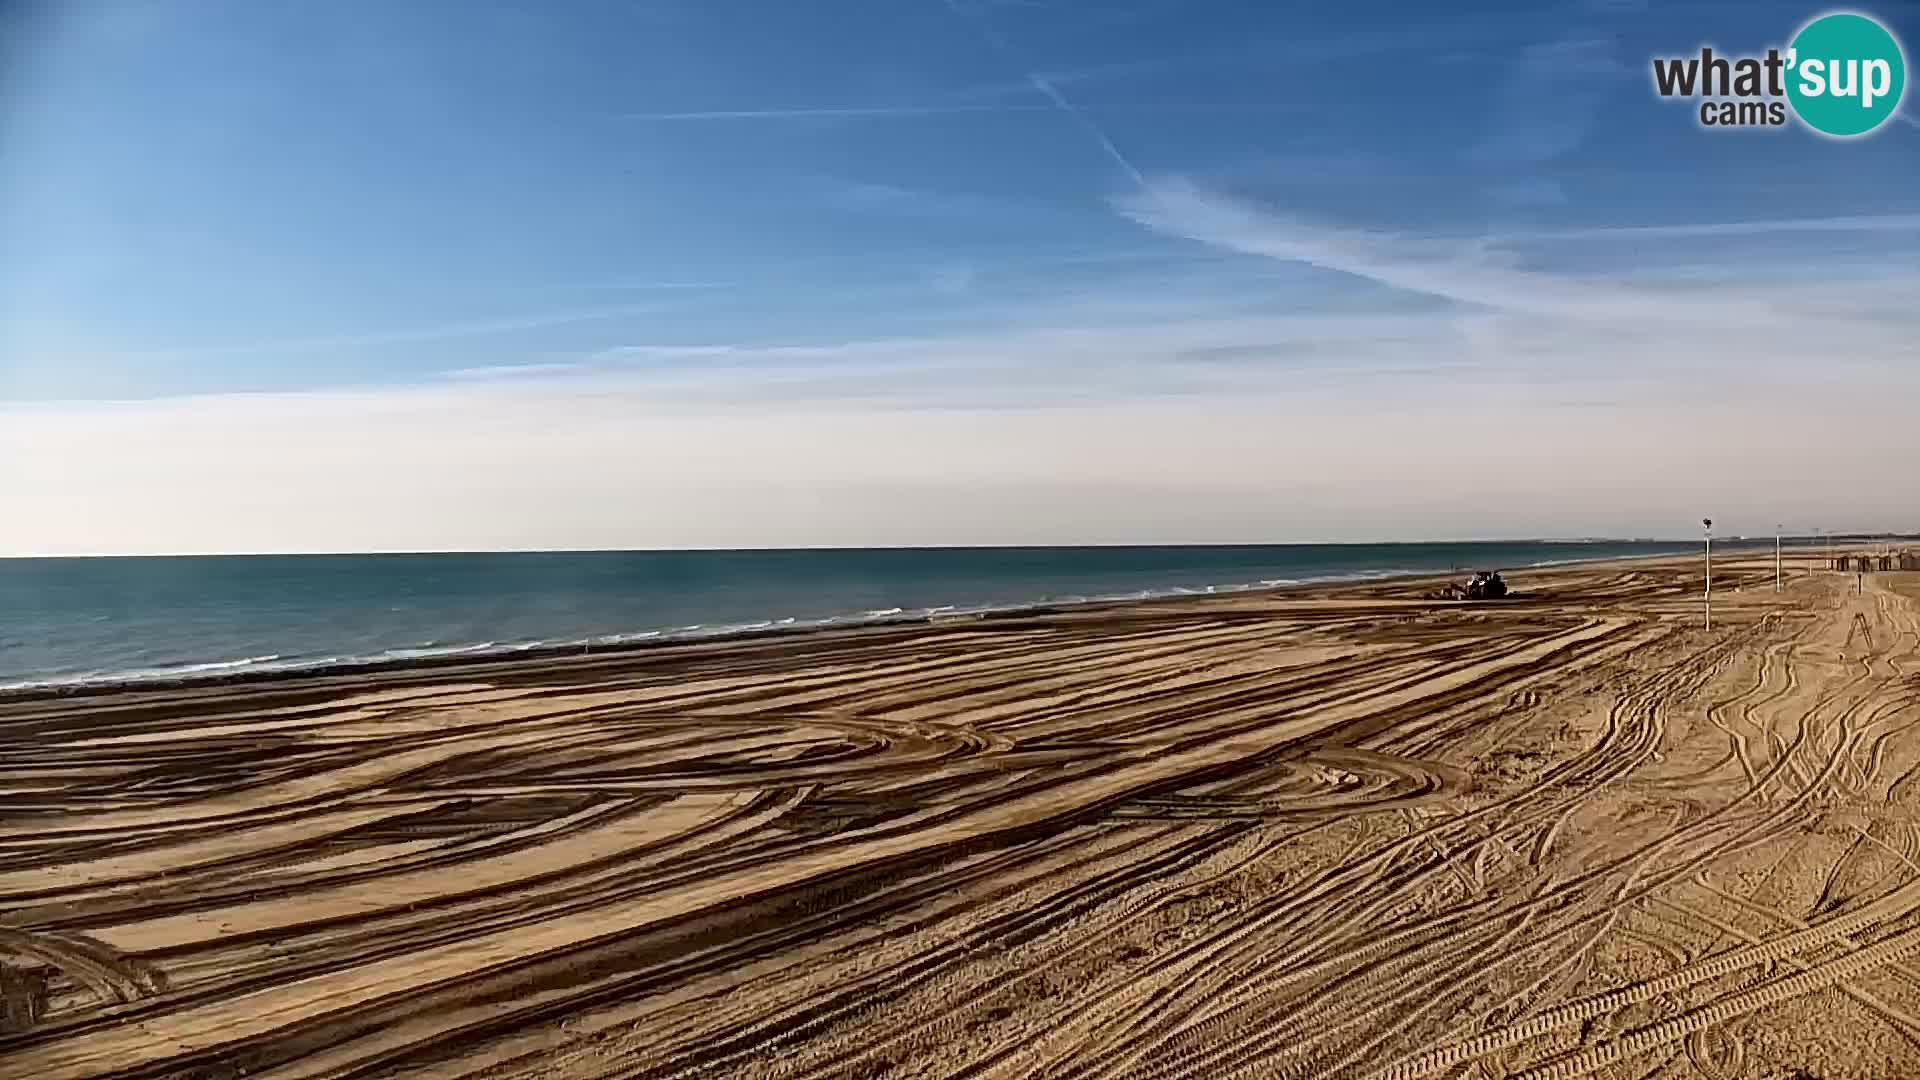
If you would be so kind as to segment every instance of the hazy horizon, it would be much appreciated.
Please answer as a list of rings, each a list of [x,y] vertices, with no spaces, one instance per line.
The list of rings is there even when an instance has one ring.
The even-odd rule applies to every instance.
[[[1572,545],[1618,543],[1698,546],[1704,538],[1698,534],[1691,536],[1676,535],[1447,537],[1399,540],[1170,542],[1166,543],[972,544],[823,545],[780,547],[586,548],[477,548],[339,550],[95,552],[0,555],[0,559],[190,558],[420,556],[442,555],[748,553],[859,551],[918,551],[1124,549],[1441,546],[1524,544],[1561,544]],[[1856,530],[1822,534],[1782,534],[1779,539],[1804,551],[1807,546],[1822,543],[1871,543],[1881,539],[1897,541],[1920,539],[1920,531]],[[1716,530],[1713,543],[1773,543],[1775,535],[1722,533]]]

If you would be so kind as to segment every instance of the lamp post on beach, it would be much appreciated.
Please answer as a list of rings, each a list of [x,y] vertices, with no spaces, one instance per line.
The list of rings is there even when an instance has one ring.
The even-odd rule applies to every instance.
[[[1711,518],[1703,518],[1705,579],[1704,592],[1705,628],[1711,631],[1711,554],[1712,522]]]

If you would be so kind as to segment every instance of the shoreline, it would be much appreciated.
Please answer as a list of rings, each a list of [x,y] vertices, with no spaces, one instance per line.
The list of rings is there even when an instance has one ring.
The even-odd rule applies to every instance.
[[[327,679],[438,670],[550,664],[558,660],[644,655],[657,650],[786,641],[839,633],[868,633],[997,622],[1065,613],[1088,614],[1130,607],[1296,594],[1310,590],[1333,590],[1336,596],[1372,586],[1400,587],[1453,580],[1469,567],[1448,571],[1408,570],[1335,575],[1279,583],[1220,584],[1139,595],[1101,596],[976,607],[949,606],[894,614],[848,616],[725,627],[695,633],[666,630],[640,631],[567,641],[513,645],[455,645],[427,655],[367,655],[254,667],[248,659],[208,659],[195,665],[223,665],[219,670],[87,675],[24,680],[0,686],[0,704],[162,691],[184,691],[277,683],[308,683]],[[1675,552],[1540,561],[1521,567],[1498,567],[1506,576],[1573,566],[1594,567],[1610,563],[1640,564],[1691,557]],[[1752,545],[1753,541],[1729,542],[1730,555]],[[1525,601],[1524,594],[1505,602]]]

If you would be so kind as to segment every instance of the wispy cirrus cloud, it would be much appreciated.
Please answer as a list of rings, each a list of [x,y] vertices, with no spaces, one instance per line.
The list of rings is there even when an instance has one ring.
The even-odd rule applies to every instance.
[[[520,364],[494,365],[456,369],[442,373],[442,377],[453,381],[513,379],[573,373],[584,369],[584,365],[577,362],[539,362]]]
[[[1496,235],[1504,242],[1539,241],[1577,241],[1603,239],[1710,237],[1761,237],[1786,233],[1880,233],[1920,231],[1920,214],[1882,214],[1807,218],[1648,225],[1618,225],[1595,227],[1528,229],[1502,229]]]
[[[723,290],[736,287],[737,282],[725,280],[678,280],[635,278],[617,278],[603,280],[566,282],[547,286],[538,291],[547,292],[656,292],[670,293]]]
[[[1719,518],[1769,524],[1784,515],[1891,525],[1886,509],[1920,499],[1905,416],[1911,395],[1834,380],[1771,385],[1780,367],[1764,363],[1729,381],[1728,365],[1753,363],[1764,338],[1647,340],[1666,353],[1719,348],[1717,379],[1617,365],[1616,344],[1562,323],[1527,323],[1485,352],[1452,321],[1429,317],[1091,328],[783,350],[724,348],[634,348],[650,366],[521,373],[379,388],[0,408],[0,459],[12,463],[2,554],[48,553],[1085,542],[1221,542],[1358,540],[1442,535],[1649,534],[1693,517],[1708,490]]]
[[[1619,315],[1622,302],[1641,299],[1539,273],[1511,269],[1492,261],[1482,245],[1384,232],[1329,227],[1268,210],[1244,200],[1218,194],[1183,180],[1158,181],[1146,191],[1114,200],[1121,213],[1146,227],[1223,249],[1299,263],[1365,278],[1389,287],[1488,308],[1587,318],[1610,318]]]
[[[1720,519],[1882,522],[1886,507],[1920,498],[1910,461],[1911,344],[1920,328],[1897,284],[1801,283],[1790,299],[1823,318],[1758,324],[1727,313],[1782,300],[1738,279],[1738,265],[1699,299],[1712,315],[1691,323],[1632,317],[1626,307],[1561,309],[1560,286],[1590,284],[1503,264],[1498,244],[1314,225],[1198,190],[1157,184],[1154,223],[1174,234],[1475,302],[1458,310],[1265,313],[1215,318],[1121,301],[1082,322],[925,337],[775,344],[630,342],[565,361],[469,368],[409,385],[113,403],[62,402],[0,409],[0,460],[11,461],[12,522],[0,548],[24,552],[137,551],[924,543],[1296,541],[1551,533],[1659,533],[1711,493]],[[1648,295],[1612,290],[1605,306]]]
[[[220,342],[201,345],[178,345],[130,351],[127,355],[153,358],[244,355],[259,353],[287,353],[480,338],[571,325],[627,319],[658,313],[671,305],[649,304],[569,310],[495,319],[464,321],[346,334],[269,338],[240,343]]]
[[[1002,215],[1027,208],[1008,199],[978,195],[962,191],[947,191],[866,180],[854,181],[826,180],[819,185],[823,199],[834,206],[854,212],[893,215]]]
[[[1540,165],[1579,148],[1609,93],[1629,69],[1615,57],[1615,42],[1609,34],[1575,32],[1527,46],[1513,61],[1489,113],[1489,131],[1472,149],[1470,156],[1482,164],[1509,169]]]
[[[990,104],[933,104],[884,106],[774,107],[747,109],[626,113],[622,118],[639,121],[677,122],[694,121],[760,121],[862,119],[890,120],[983,114],[1052,113],[1061,112],[1059,84],[1049,77],[1037,73],[1022,86],[1049,99],[1044,102],[1006,102]],[[1241,111],[1260,112],[1313,109],[1311,105],[1295,101],[1102,101],[1071,103],[1068,109],[1096,112],[1200,113]]]
[[[1218,248],[1350,274],[1393,289],[1440,298],[1487,311],[1603,323],[1659,324],[1708,328],[1741,327],[1798,328],[1802,321],[1791,292],[1766,294],[1754,287],[1687,289],[1671,282],[1642,284],[1615,276],[1575,276],[1527,266],[1514,247],[1523,233],[1466,237],[1333,227],[1203,188],[1187,180],[1157,181],[1142,192],[1114,199],[1120,213],[1151,229]],[[1908,215],[1890,217],[1653,226],[1641,234],[1759,236],[1774,232],[1815,232],[1825,229],[1867,231],[1915,224]],[[1534,237],[1564,241],[1634,234],[1590,229],[1535,233]],[[1737,276],[1742,267],[1730,266],[1729,276]]]
[[[696,402],[750,404],[850,401],[891,408],[949,408],[957,404],[1047,408],[1089,400],[1134,401],[1166,396],[1284,392],[1479,364],[1450,329],[1424,317],[1291,315],[1110,321],[955,335],[800,344],[636,344],[607,348],[569,363],[536,363],[458,370],[445,375],[450,381],[511,380],[526,386],[565,386],[611,394],[644,394],[655,404]]]
[[[879,106],[775,107],[744,109],[624,113],[623,117],[630,120],[670,122],[691,121],[730,121],[817,119],[904,119],[954,115],[1054,111],[1054,105],[1034,103],[996,103],[992,104],[944,104]]]
[[[1395,19],[1371,27],[1301,33],[1278,39],[1256,34],[1232,44],[1160,51],[1154,54],[1073,66],[1037,66],[1031,72],[1056,87],[1080,87],[1089,90],[1197,69],[1215,71],[1231,67],[1268,71],[1281,67],[1297,68],[1339,64],[1360,59],[1406,53],[1429,54],[1446,48],[1461,56],[1479,56],[1505,48],[1491,43],[1520,25],[1511,13],[1478,13],[1450,11],[1433,20]],[[1030,79],[989,82],[954,93],[955,100],[996,99],[1023,96],[1033,88]],[[958,13],[980,18],[986,13],[979,5],[959,4]],[[1089,96],[1084,102],[1076,95],[1076,103],[1085,108],[1098,109],[1109,107]],[[1324,110],[1326,101],[1302,98],[1302,107]],[[1176,2],[1166,6],[1167,14],[1176,15],[1182,7]],[[1555,21],[1550,12],[1540,25],[1552,27]],[[1075,11],[1076,24],[1086,15]]]

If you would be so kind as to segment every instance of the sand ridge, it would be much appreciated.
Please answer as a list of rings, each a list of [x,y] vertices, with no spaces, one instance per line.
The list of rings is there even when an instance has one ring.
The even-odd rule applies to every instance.
[[[1514,573],[1516,598],[1483,606],[1431,600],[1418,580],[1313,588],[513,663],[4,703],[0,717],[0,1074],[55,1078],[196,1076],[675,1077],[1231,1077],[1899,1076],[1920,1072],[1920,578],[1801,572],[1774,593],[1771,560],[1717,561],[1714,630],[1701,629],[1698,564],[1664,559]]]

